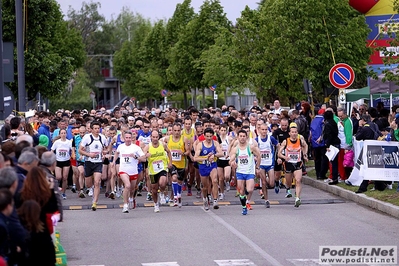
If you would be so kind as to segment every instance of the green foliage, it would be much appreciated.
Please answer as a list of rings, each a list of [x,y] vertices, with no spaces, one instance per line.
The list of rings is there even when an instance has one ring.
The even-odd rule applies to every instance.
[[[82,65],[84,58],[84,54],[82,47],[81,40],[74,30],[69,29],[63,20],[58,3],[54,0],[29,0],[27,7],[27,12],[28,16],[25,35],[25,50],[24,54],[25,60],[25,82],[28,99],[33,99],[39,91],[45,97],[49,97],[61,93],[67,85],[73,71]],[[15,1],[8,0],[4,0],[2,4],[3,12],[3,41],[16,43],[15,20]],[[17,81],[7,84],[15,95],[18,95],[18,86]],[[15,72],[17,72],[17,63],[15,54]]]
[[[61,95],[61,97],[57,97],[58,95],[50,98],[50,109],[55,112],[60,106],[65,109],[73,110],[76,109],[92,109],[92,100],[90,97],[90,93],[93,88],[88,75],[82,67],[75,72],[74,78],[70,82],[69,86]]]
[[[316,95],[323,95],[323,88],[329,87],[328,74],[330,68],[336,63],[345,62],[354,68],[358,80],[365,82],[367,74],[365,68],[372,50],[366,47],[365,42],[369,30],[365,21],[365,17],[355,12],[345,1],[335,0],[326,2],[313,0],[295,2],[284,0],[263,1],[259,11],[245,10],[238,22],[236,43],[239,48],[237,52],[242,51],[242,57],[251,68],[247,79],[254,84],[255,88],[261,88],[255,91],[262,95],[269,101],[273,100],[277,95],[283,98],[289,99],[290,103],[306,98],[303,92],[303,79],[306,78],[312,81]],[[330,48],[330,43],[335,57],[334,63]],[[331,41],[327,37],[327,31]]]

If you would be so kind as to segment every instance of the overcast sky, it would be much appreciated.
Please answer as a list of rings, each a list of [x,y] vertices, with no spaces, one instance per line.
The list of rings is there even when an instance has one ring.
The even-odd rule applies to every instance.
[[[177,3],[182,3],[184,0],[129,0],[131,1],[123,0],[96,0],[93,2],[101,2],[101,7],[100,14],[104,15],[108,21],[111,19],[112,15],[116,18],[123,6],[129,7],[131,11],[139,13],[146,18],[150,18],[154,21],[165,18],[168,19],[172,16]],[[232,22],[236,22],[236,18],[240,17],[240,13],[245,7],[247,4],[252,10],[258,7],[257,3],[261,0],[220,0],[221,3],[227,16]],[[56,0],[60,5],[64,15],[66,15],[70,5],[74,10],[80,10],[83,0]],[[192,0],[191,4],[197,14],[203,2],[203,0]],[[90,0],[85,0],[88,4]]]

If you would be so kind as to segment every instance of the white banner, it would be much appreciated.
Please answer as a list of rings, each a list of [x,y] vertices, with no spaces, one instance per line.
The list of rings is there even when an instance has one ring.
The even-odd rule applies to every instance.
[[[361,170],[361,175],[363,179],[370,180],[393,181],[399,181],[399,142],[392,142],[369,140],[365,140],[363,144],[362,157],[362,161],[363,165]]]

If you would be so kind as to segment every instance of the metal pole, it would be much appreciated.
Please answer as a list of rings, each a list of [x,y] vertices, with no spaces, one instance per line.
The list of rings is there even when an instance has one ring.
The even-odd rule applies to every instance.
[[[16,26],[17,48],[17,59],[18,81],[18,111],[23,112],[26,108],[26,97],[25,82],[24,59],[24,51],[23,28],[23,7],[22,0],[15,0],[16,16]]]
[[[4,114],[4,84],[3,65],[3,42],[2,37],[3,39],[2,22],[2,1],[0,1],[0,120],[2,121],[5,119]]]

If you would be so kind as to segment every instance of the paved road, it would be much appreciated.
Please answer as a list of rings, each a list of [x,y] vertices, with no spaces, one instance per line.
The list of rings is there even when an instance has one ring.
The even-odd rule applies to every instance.
[[[107,209],[99,209],[95,212],[89,210],[90,199],[79,199],[69,192],[68,199],[63,202],[66,209],[70,206],[80,206],[83,210],[65,210],[65,220],[57,227],[61,234],[61,242],[65,249],[68,257],[68,265],[158,265],[168,266],[173,265],[189,266],[218,265],[297,265],[319,265],[314,260],[318,259],[319,245],[397,245],[399,237],[398,220],[336,197],[308,186],[304,186],[302,199],[304,204],[297,209],[293,207],[293,199],[286,200],[283,193],[276,195],[273,190],[268,190],[273,204],[270,209],[265,209],[258,195],[254,196],[254,209],[246,216],[241,215],[238,199],[234,197],[235,191],[230,191],[227,195],[226,205],[222,205],[219,210],[204,211],[195,197],[184,197],[185,206],[180,209],[175,207],[161,207],[161,213],[154,213],[152,207],[141,207],[146,203],[144,197],[139,199],[139,207],[124,215],[119,207],[120,199],[112,201],[101,196],[100,201]]]

